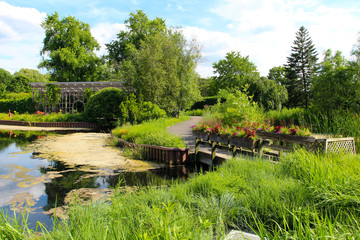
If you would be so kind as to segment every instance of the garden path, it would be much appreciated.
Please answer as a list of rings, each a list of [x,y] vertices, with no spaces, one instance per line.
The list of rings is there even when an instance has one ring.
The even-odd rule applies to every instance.
[[[195,148],[195,139],[192,132],[192,126],[195,125],[201,121],[202,121],[203,118],[199,116],[191,116],[189,120],[182,122],[179,123],[172,126],[168,127],[168,130],[169,132],[175,134],[173,135],[181,136],[185,143],[186,147],[192,149],[190,150],[194,150]]]

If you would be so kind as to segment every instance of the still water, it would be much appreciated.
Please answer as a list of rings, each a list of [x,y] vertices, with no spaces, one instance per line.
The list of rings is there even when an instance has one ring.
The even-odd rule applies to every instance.
[[[70,167],[59,161],[42,158],[35,154],[32,148],[31,142],[39,138],[46,138],[46,134],[42,132],[24,132],[0,131],[0,207],[8,212],[9,216],[12,216],[14,212],[18,213],[29,207],[31,209],[28,220],[29,226],[35,229],[37,220],[47,227],[51,228],[52,222],[50,215],[43,213],[52,209],[56,206],[58,207],[68,203],[67,198],[73,191],[92,192],[89,194],[104,193],[117,186],[133,186],[146,185],[150,183],[155,185],[164,184],[174,179],[186,179],[192,171],[184,166],[172,167],[166,167],[140,172],[125,172],[120,169],[108,169],[104,168],[100,169],[87,166],[72,166]]]

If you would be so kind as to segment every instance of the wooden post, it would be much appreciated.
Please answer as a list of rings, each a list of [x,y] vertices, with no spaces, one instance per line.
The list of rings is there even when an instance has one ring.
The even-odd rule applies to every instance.
[[[236,148],[236,146],[232,146],[232,156],[235,157],[236,157],[237,146]]]
[[[195,162],[199,161],[198,160],[198,159],[199,155],[198,157],[199,151],[200,140],[201,139],[197,138],[195,140]]]
[[[211,162],[210,169],[213,169],[213,164],[216,157],[216,149],[217,143],[213,141],[211,141]]]

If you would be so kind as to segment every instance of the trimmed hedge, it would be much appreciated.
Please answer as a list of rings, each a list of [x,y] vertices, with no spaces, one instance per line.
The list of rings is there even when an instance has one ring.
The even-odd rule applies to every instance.
[[[10,109],[12,113],[13,112],[15,111],[18,113],[24,113],[28,112],[29,113],[33,113],[35,110],[35,104],[32,98],[31,94],[23,93],[10,93],[12,94],[7,94],[4,98],[0,99],[0,112],[7,113]]]

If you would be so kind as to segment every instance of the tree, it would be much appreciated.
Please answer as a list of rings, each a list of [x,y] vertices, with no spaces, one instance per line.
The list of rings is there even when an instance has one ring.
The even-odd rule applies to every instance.
[[[70,16],[61,20],[60,21],[59,16],[56,12],[52,15],[48,15],[42,25],[45,30],[44,46],[41,51],[42,61],[39,65],[40,68],[46,68],[51,74],[51,80],[56,81],[66,82],[97,81],[97,76],[98,66],[100,63],[99,58],[95,55],[94,51],[100,48],[96,40],[92,37],[89,25],[78,20]]]
[[[141,41],[144,41],[147,37],[152,36],[159,33],[165,33],[167,28],[164,20],[160,18],[155,18],[154,20],[150,20],[144,12],[139,10],[135,13],[130,13],[130,18],[124,22],[126,23],[127,30],[122,30],[117,35],[117,40],[114,40],[108,44],[105,44],[108,52],[108,58],[112,64],[115,64],[115,67],[118,71],[119,64],[125,60],[132,59],[132,49],[140,49]]]
[[[354,69],[350,62],[344,58],[339,50],[334,55],[330,49],[325,52],[323,61],[321,62],[319,74],[313,81],[312,91],[314,98],[314,104],[319,110],[329,112],[333,110],[346,109],[350,109],[356,111],[360,111],[360,83],[356,78],[356,69]]]
[[[149,20],[144,12],[138,11],[139,12],[130,14],[130,19],[126,21],[128,31],[121,31],[118,35],[118,40],[114,41],[107,45],[109,60],[116,65],[121,75],[125,91],[129,94],[133,93],[137,96],[142,95],[145,101],[150,101],[158,105],[169,113],[176,113],[180,110],[189,108],[194,101],[200,97],[200,93],[197,86],[197,82],[198,76],[195,70],[197,62],[199,58],[199,51],[196,42],[188,43],[179,29],[171,29],[166,27],[164,20],[157,18],[154,20]]]
[[[6,91],[7,86],[9,85],[13,78],[13,75],[12,77],[11,73],[4,69],[0,68],[0,97],[4,95]]]
[[[49,82],[50,78],[50,75],[48,74],[43,74],[41,73],[37,70],[33,69],[29,69],[21,68],[21,69],[13,74],[14,77],[21,76],[27,77],[29,80],[29,82],[42,82],[46,83]]]
[[[233,52],[227,53],[225,59],[220,60],[213,64],[214,72],[217,76],[214,76],[212,85],[216,95],[220,89],[231,89],[235,88],[241,90],[243,86],[247,83],[251,83],[255,80],[260,78],[260,75],[255,65],[250,61],[248,56],[242,57],[240,53],[232,51]]]
[[[253,81],[249,86],[247,90],[248,95],[252,96],[253,101],[257,102],[259,106],[261,106],[266,110],[281,110],[283,104],[287,101],[288,97],[287,91],[285,87],[281,85],[274,80],[271,80],[265,77],[262,77]]]
[[[267,110],[280,109],[282,105],[287,99],[287,93],[285,88],[273,80],[270,80],[264,77],[261,77],[254,63],[250,62],[248,57],[242,57],[239,52],[231,52],[226,55],[225,59],[220,60],[213,64],[214,72],[218,76],[214,76],[212,81],[211,88],[214,94],[217,94],[220,90],[225,89],[230,90],[235,89],[242,90],[245,86],[247,95],[253,99],[256,102]]]
[[[7,88],[7,91],[11,92],[15,92],[19,93],[20,92],[31,92],[31,88],[29,84],[30,80],[27,76],[23,75],[17,75],[13,77],[10,83]]]
[[[286,77],[289,81],[285,85],[288,91],[289,97],[289,106],[303,106],[308,108],[310,103],[310,94],[311,82],[313,78],[316,74],[318,68],[317,63],[318,58],[317,53],[307,30],[302,26],[296,34],[296,38],[293,43],[295,45],[291,47],[291,55],[287,58],[286,71]]]
[[[286,77],[286,68],[283,66],[277,66],[279,67],[274,67],[269,70],[268,79],[273,80],[279,84],[284,86],[287,85],[288,81],[288,79]]]

